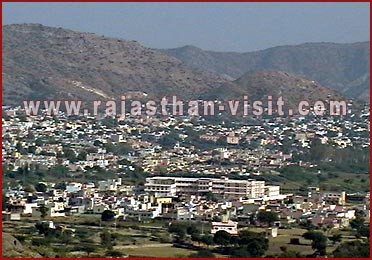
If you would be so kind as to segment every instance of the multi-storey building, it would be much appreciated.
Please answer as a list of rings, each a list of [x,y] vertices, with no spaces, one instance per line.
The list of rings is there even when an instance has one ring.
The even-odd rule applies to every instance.
[[[157,196],[195,195],[202,195],[210,192],[216,194],[221,194],[227,198],[262,198],[265,193],[265,182],[250,179],[246,180],[234,180],[226,178],[216,179],[218,178],[195,178],[173,177],[151,177],[146,179],[145,188],[145,192],[153,193]]]

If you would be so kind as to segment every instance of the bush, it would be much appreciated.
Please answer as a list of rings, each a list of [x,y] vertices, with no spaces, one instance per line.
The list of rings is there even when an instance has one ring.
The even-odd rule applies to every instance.
[[[300,241],[299,238],[291,238],[289,244],[296,245],[300,245]]]
[[[102,212],[101,219],[103,221],[110,221],[114,220],[115,216],[115,213],[113,211],[109,210],[106,210]]]
[[[196,253],[191,254],[190,253],[189,258],[215,258],[215,255],[211,252],[208,250],[200,250]]]
[[[46,246],[50,244],[49,240],[45,238],[33,238],[31,242],[32,245],[35,246]]]
[[[108,250],[105,255],[111,257],[115,258],[119,258],[123,257],[123,253],[119,251],[115,250]]]

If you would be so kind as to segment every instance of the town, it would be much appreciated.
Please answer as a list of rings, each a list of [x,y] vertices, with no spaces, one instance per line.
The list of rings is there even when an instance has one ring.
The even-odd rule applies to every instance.
[[[31,250],[17,252],[24,257],[99,257],[103,256],[116,257],[264,257],[344,256],[345,250],[362,254],[369,244],[370,193],[369,186],[369,148],[370,142],[369,107],[342,117],[312,116],[304,117],[252,117],[235,120],[190,116],[148,117],[126,116],[125,120],[102,116],[67,116],[62,112],[54,116],[28,116],[21,107],[3,107],[2,129],[3,213],[3,232],[9,233],[24,245],[28,245]],[[263,246],[251,247],[242,240]]]

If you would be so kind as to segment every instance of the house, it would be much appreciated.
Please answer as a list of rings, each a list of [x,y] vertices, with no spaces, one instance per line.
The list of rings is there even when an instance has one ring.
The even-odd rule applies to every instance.
[[[239,139],[238,135],[237,137],[234,132],[231,132],[231,134],[230,132],[226,138],[226,142],[229,144],[235,144],[233,145],[239,144],[240,137]]]
[[[46,210],[46,217],[65,217],[65,210],[64,203],[62,202],[49,202],[48,204],[47,202],[45,206]],[[41,217],[41,206],[37,207],[32,207],[32,217]]]
[[[99,181],[98,186],[99,191],[117,191],[118,187],[121,186],[122,182],[121,178],[117,178],[119,179],[109,179],[105,181]]]
[[[214,234],[218,232],[219,231],[225,231],[231,235],[237,235],[238,233],[238,222],[231,221],[227,221],[225,222],[212,222],[212,225],[211,234]]]

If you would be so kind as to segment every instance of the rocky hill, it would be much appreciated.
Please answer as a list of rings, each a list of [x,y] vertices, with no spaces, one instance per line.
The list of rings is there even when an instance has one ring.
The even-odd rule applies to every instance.
[[[238,79],[232,82],[227,83],[209,94],[209,98],[215,98],[222,97],[226,100],[239,98],[243,99],[243,95],[248,95],[250,102],[257,100],[261,100],[266,105],[267,95],[272,96],[275,103],[278,97],[282,96],[285,103],[285,107],[293,109],[297,108],[299,101],[304,100],[308,101],[310,105],[313,105],[315,101],[320,100],[324,101],[331,100],[346,100],[338,92],[322,86],[319,83],[305,79],[299,76],[293,75],[286,72],[276,71],[262,71],[248,72]]]
[[[166,53],[145,47],[134,41],[106,37],[90,33],[84,33],[58,28],[48,27],[36,24],[3,25],[3,105],[21,105],[23,100],[78,99],[85,101],[118,98],[122,95],[134,94],[151,98],[159,98],[165,95],[178,95],[181,99],[211,97],[220,99],[228,97],[236,98],[246,93],[257,99],[265,95],[287,94],[287,101],[296,102],[307,96],[324,94],[320,98],[337,95],[332,91],[320,86],[329,86],[321,81],[334,83],[331,79],[336,75],[343,74],[339,81],[351,83],[348,79],[355,78],[353,95],[358,88],[361,95],[367,95],[365,87],[369,74],[358,77],[359,73],[370,63],[355,65],[352,71],[346,71],[346,64],[358,63],[364,57],[365,43],[355,44],[361,51],[349,51],[347,55],[339,55],[343,65],[341,73],[341,67],[333,66],[337,62],[329,58],[317,58],[312,44],[293,47],[280,47],[260,52],[243,54],[233,53],[218,53],[206,52],[193,47],[186,47],[181,51],[173,50]],[[294,76],[286,71],[302,70]],[[261,67],[275,67],[271,70],[261,71]],[[232,81],[238,74],[243,74],[238,80]],[[244,74],[244,66],[252,71]],[[286,72],[275,71],[284,67]],[[175,57],[169,56],[169,52],[174,52]],[[349,93],[343,87],[337,89]],[[312,82],[320,77],[317,84]],[[304,78],[304,74],[313,76]],[[327,66],[326,72],[321,70]]]
[[[190,69],[177,59],[155,50],[143,47],[138,42],[105,37],[94,34],[77,32],[60,28],[47,27],[37,24],[20,24],[2,26],[3,38],[3,105],[20,105],[22,100],[29,99],[79,99],[88,100],[100,98],[115,98],[132,91],[144,92],[152,97],[159,97],[165,94],[176,94],[186,97],[205,92],[217,87],[227,80],[208,72],[202,72],[196,69]]]
[[[2,235],[2,257],[7,258],[41,258],[42,256],[36,252],[32,251],[31,249],[27,247],[22,245],[19,240],[16,239],[16,238],[9,234],[3,232]]]
[[[243,53],[205,51],[193,46],[186,46],[181,48],[162,50],[166,54],[178,58],[190,67],[197,68],[214,73],[218,74],[227,78],[236,79],[240,77],[245,73],[250,71],[265,70],[278,70],[302,76],[310,80],[315,80],[324,86],[332,88],[343,93],[349,97],[369,100],[370,90],[370,41],[350,44],[320,43],[309,43],[293,46],[284,46],[276,47],[260,51]]]

